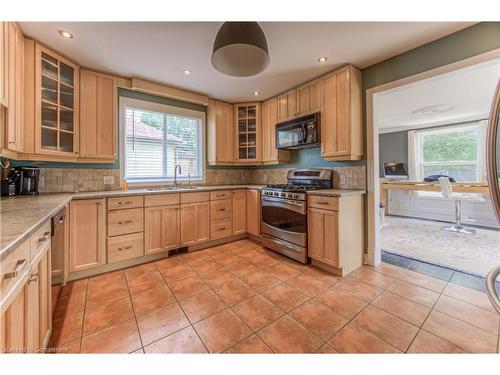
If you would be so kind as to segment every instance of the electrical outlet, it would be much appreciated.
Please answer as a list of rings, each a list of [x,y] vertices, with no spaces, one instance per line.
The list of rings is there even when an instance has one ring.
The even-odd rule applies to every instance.
[[[45,180],[44,182],[44,177],[40,177],[39,180],[39,187],[41,188],[45,187],[45,182],[44,184]]]
[[[346,176],[342,175],[340,177],[340,183],[341,185],[345,185],[346,183]]]
[[[104,176],[104,184],[107,185],[113,185],[114,183],[114,176]]]

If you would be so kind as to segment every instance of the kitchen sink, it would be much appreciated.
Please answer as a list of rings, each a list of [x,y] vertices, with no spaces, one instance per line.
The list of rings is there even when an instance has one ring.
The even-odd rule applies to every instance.
[[[187,190],[195,190],[201,188],[197,186],[177,186],[179,187],[171,186],[165,186],[167,187],[162,187],[148,188],[145,190],[150,191],[173,191],[180,190],[178,191]]]

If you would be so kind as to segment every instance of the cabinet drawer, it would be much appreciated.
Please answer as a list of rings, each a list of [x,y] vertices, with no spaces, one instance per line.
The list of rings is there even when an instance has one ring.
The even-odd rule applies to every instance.
[[[108,210],[128,209],[135,208],[143,207],[143,196],[123,196],[125,197],[120,197],[108,198],[107,203]]]
[[[32,235],[30,241],[30,262],[34,261],[35,259],[46,247],[51,241],[51,220],[46,220],[48,221]]]
[[[148,195],[144,197],[144,203],[145,207],[158,206],[172,205],[176,205],[179,204],[180,200],[180,196],[179,192],[174,194],[164,194],[152,195]]]
[[[132,209],[120,210],[108,212],[107,225],[107,232],[108,236],[114,236],[139,232],[143,231],[143,208],[138,208],[136,209]]]
[[[211,201],[210,204],[210,216],[211,220],[230,219],[231,217],[232,203],[231,199],[225,199],[223,200]]]
[[[309,195],[308,198],[308,206],[313,208],[317,208],[329,210],[333,210],[338,211],[339,207],[339,198],[333,197],[319,196]]]
[[[227,199],[231,198],[231,191],[227,191],[229,190],[225,191],[214,191],[210,192],[210,200],[218,200]]]
[[[30,260],[30,240],[27,240],[16,248],[0,259],[1,265],[1,271],[0,302],[4,302],[20,279],[25,275],[29,268]]]
[[[197,192],[195,193],[185,193],[181,194],[181,203],[193,203],[204,202],[208,202],[210,196],[209,192]]]
[[[139,257],[143,255],[143,243],[144,241],[143,232],[125,235],[108,238],[107,248],[108,262],[109,263],[117,262],[132,258]]]
[[[219,220],[211,222],[211,240],[214,240],[224,238],[231,236],[232,232],[232,227],[231,220],[223,219],[224,220]]]

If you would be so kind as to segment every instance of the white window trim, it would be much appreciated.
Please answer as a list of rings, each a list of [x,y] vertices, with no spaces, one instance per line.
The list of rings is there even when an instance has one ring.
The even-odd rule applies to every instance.
[[[199,119],[201,122],[200,160],[201,166],[201,178],[191,178],[192,182],[202,184],[206,182],[206,120],[206,116],[205,112],[167,105],[163,104],[125,97],[119,97],[119,131],[120,153],[120,181],[124,181],[125,175],[125,107],[130,106],[141,109],[172,114],[174,115],[185,116]],[[127,182],[135,187],[143,187],[163,185],[172,185],[174,178],[166,178],[164,179],[132,180]],[[188,181],[188,176],[178,176],[178,181]]]

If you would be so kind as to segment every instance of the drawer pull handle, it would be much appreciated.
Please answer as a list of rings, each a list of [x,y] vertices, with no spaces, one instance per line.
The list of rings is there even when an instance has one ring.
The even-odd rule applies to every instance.
[[[318,200],[317,204],[322,205],[329,205],[329,202],[319,201]]]
[[[219,228],[218,231],[222,231],[226,230],[226,227],[221,227],[223,228]]]
[[[27,264],[26,258],[21,260],[19,260],[16,262],[16,266],[14,270],[15,271],[9,272],[4,274],[4,279],[8,279],[17,277],[20,274]]]
[[[131,245],[129,245],[131,246],[121,247],[116,250],[121,251],[131,249],[134,247]]]
[[[38,273],[34,273],[33,275],[32,273],[28,279],[28,282],[34,282],[38,280],[38,275],[39,277]]]
[[[123,221],[119,221],[118,224],[122,225],[123,224],[129,224],[133,222],[132,220],[127,220]]]
[[[131,201],[120,201],[116,203],[119,205],[122,205],[134,203]]]
[[[220,210],[218,211],[222,212],[226,210],[225,208],[218,209]]]
[[[50,232],[44,232],[44,235],[38,239],[38,241],[39,243],[47,241],[50,236]]]

